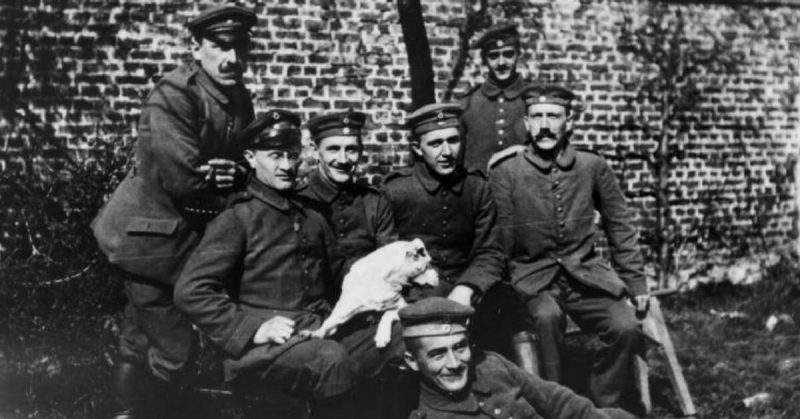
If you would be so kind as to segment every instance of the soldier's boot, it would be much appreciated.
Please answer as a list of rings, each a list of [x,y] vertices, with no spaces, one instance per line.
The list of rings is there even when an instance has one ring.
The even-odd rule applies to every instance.
[[[311,419],[329,419],[352,418],[355,416],[355,402],[352,391],[344,394],[315,401],[312,405],[311,414]]]
[[[114,398],[120,409],[112,415],[112,419],[142,419],[147,417],[148,391],[147,383],[149,374],[143,365],[124,359],[120,359],[114,366],[112,373],[112,383]]]
[[[534,335],[526,331],[522,331],[513,335],[511,339],[511,345],[514,361],[520,368],[536,376],[539,376],[539,364],[537,343]]]

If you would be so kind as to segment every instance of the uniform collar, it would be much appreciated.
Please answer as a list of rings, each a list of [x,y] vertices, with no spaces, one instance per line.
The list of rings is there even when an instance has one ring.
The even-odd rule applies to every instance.
[[[250,193],[256,198],[267,204],[276,208],[277,209],[285,211],[291,208],[292,204],[287,196],[268,186],[259,180],[253,175],[248,183],[247,190]]]
[[[509,100],[513,100],[520,96],[525,87],[525,83],[519,73],[515,73],[515,80],[508,86],[506,88],[502,88],[496,84],[492,77],[488,77],[481,87],[481,92],[489,98],[494,98],[503,93],[504,97]]]
[[[480,411],[480,407],[477,394],[484,398],[491,394],[489,387],[479,382],[484,380],[477,380],[473,369],[470,378],[469,389],[464,395],[453,395],[444,392],[423,380],[421,380],[420,391],[420,396],[424,401],[426,406],[439,411],[472,413]]]
[[[312,195],[314,195],[317,199],[329,204],[333,202],[336,198],[341,196],[346,201],[351,200],[356,193],[355,191],[357,187],[355,183],[351,181],[345,184],[335,185],[330,182],[325,180],[319,168],[309,175],[307,187],[308,187]]]
[[[566,147],[562,151],[556,158],[555,162],[557,166],[564,170],[570,169],[575,162],[577,153],[575,149],[571,144],[567,143]],[[549,170],[551,167],[553,162],[550,160],[542,158],[541,156],[535,153],[532,146],[529,145],[525,150],[523,154],[527,160],[542,170]]]
[[[205,90],[218,101],[224,105],[227,105],[230,99],[228,94],[224,93],[205,71],[202,67],[199,62],[195,61],[192,64],[192,68],[197,74],[197,81],[201,86]],[[231,89],[231,94],[235,94],[236,91],[240,90],[241,83],[237,83],[236,86]]]
[[[454,173],[446,178],[442,178],[432,173],[432,172],[424,162],[419,161],[414,164],[414,173],[426,191],[433,193],[437,191],[440,187],[446,187],[458,195],[460,195],[463,189],[464,180],[466,176],[465,170],[461,167],[457,167]]]

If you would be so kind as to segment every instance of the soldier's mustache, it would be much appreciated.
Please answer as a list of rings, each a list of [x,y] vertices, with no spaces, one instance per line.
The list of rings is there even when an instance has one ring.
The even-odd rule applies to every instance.
[[[556,137],[554,133],[548,129],[542,129],[537,134],[535,138],[537,141],[541,139],[547,138],[551,138],[555,139]]]

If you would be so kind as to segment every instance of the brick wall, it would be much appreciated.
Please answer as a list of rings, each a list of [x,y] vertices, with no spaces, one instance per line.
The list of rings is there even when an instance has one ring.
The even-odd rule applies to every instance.
[[[693,121],[675,147],[680,156],[670,172],[672,215],[683,236],[711,241],[721,235],[745,236],[775,244],[786,243],[797,235],[797,210],[792,191],[794,166],[800,147],[800,100],[800,36],[797,32],[800,10],[789,1],[777,6],[670,5],[666,15],[686,15],[688,42],[704,43],[710,34],[730,41],[731,49],[742,56],[737,71],[709,68],[699,75],[701,98]],[[82,157],[97,139],[134,139],[140,103],[155,81],[188,56],[182,24],[210,2],[154,1],[40,0],[36,2],[6,1],[0,7],[0,91],[4,113],[0,118],[0,171],[22,170],[21,149],[35,145],[43,131],[70,145]],[[364,175],[371,181],[408,161],[405,133],[400,129],[409,95],[407,61],[394,2],[358,0],[273,0],[265,2],[241,2],[259,14],[251,63],[246,79],[258,111],[278,106],[293,109],[308,117],[322,111],[352,107],[368,112],[371,122]],[[648,3],[619,1],[513,1],[491,2],[490,13],[497,18],[512,18],[521,24],[524,49],[520,71],[532,80],[566,83],[578,93],[587,108],[578,121],[574,142],[613,158],[628,152],[652,152],[656,141],[629,123],[637,114],[657,122],[656,105],[646,102],[627,105],[636,94],[635,83],[654,71],[619,45],[625,25],[638,25],[645,19]],[[462,0],[432,0],[424,2],[439,94],[445,89],[457,51],[459,27],[464,17]],[[635,220],[646,242],[654,224],[654,199],[636,193],[654,182],[653,173],[644,161],[631,158],[611,159],[635,210]],[[455,92],[460,94],[483,79],[479,57],[473,52]]]

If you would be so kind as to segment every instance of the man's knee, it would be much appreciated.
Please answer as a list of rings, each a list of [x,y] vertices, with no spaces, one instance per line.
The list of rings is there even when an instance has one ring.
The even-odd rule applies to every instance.
[[[537,329],[546,328],[552,328],[559,327],[564,320],[564,313],[556,302],[550,299],[534,298],[528,302],[528,309],[535,326]]]
[[[639,326],[632,309],[630,313],[618,313],[610,318],[604,323],[604,327],[601,331],[601,334],[605,335],[614,340],[622,340],[632,342],[640,338],[641,334]]]
[[[320,340],[319,345],[314,348],[315,358],[311,363],[307,364],[307,368],[310,369],[315,382],[313,385],[313,394],[315,398],[325,398],[339,395],[351,390],[355,384],[357,377],[357,364],[343,346],[334,341],[328,340]]]

